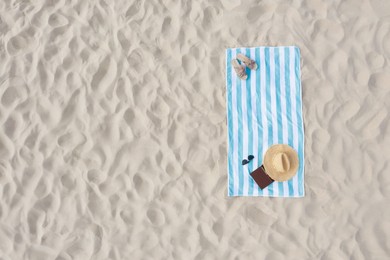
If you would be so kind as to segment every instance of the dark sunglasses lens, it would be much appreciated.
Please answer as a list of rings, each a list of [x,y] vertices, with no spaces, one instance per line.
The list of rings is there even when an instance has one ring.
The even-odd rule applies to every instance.
[[[254,156],[253,155],[249,155],[248,158],[250,160],[254,159]]]
[[[242,165],[245,165],[249,163],[248,160],[244,159],[243,161],[242,159]]]

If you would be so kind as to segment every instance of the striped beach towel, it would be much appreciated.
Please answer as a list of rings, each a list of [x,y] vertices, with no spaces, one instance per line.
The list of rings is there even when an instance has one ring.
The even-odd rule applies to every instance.
[[[283,47],[230,48],[226,50],[227,121],[228,129],[228,196],[259,196],[282,197],[304,197],[304,134],[302,112],[302,102],[300,72],[300,51],[296,46]],[[298,152],[299,162],[299,168],[297,174],[290,180],[283,182],[274,182],[262,191],[249,174],[262,165],[263,157],[268,148],[274,144],[288,144]],[[240,52],[256,61],[258,67],[257,71],[247,69],[248,76],[247,80],[239,80],[230,62]],[[256,156],[248,165],[241,165],[242,159],[247,159],[249,154]]]

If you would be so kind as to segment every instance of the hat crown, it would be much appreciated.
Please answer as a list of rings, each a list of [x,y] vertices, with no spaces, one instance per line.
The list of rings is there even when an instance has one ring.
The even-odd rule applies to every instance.
[[[289,170],[290,168],[290,163],[289,158],[287,154],[283,152],[282,152],[275,154],[273,159],[272,162],[275,169],[276,170],[280,172],[285,172]]]

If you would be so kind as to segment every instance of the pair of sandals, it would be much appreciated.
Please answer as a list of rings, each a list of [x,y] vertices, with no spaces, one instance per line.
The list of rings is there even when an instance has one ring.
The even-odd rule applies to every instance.
[[[240,53],[240,54],[237,55],[237,58],[233,59],[231,62],[232,65],[237,75],[240,79],[245,80],[249,77],[248,76],[246,72],[246,67],[250,68],[251,70],[255,70],[257,69],[257,65],[255,61]],[[238,60],[239,60],[246,65],[245,66],[241,65]]]

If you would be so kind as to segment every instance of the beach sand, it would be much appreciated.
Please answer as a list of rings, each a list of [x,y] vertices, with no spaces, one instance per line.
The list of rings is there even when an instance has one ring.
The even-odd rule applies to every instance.
[[[390,2],[385,0],[335,1],[245,1],[178,1],[40,0],[20,1],[4,0],[0,4],[0,259],[58,259],[273,259],[381,259],[390,259]],[[304,126],[305,130],[305,197],[301,199],[261,198],[227,198],[227,151],[225,69],[225,49],[229,47],[296,45],[301,51]]]

